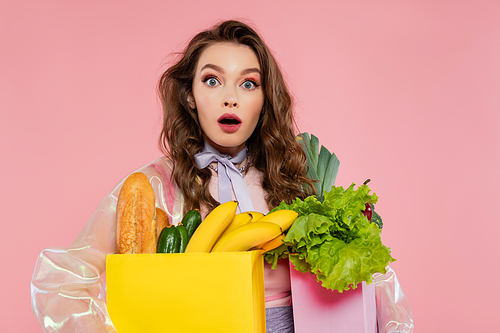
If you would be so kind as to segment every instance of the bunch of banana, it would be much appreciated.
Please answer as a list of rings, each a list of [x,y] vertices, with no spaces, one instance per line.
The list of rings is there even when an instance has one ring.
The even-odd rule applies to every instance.
[[[282,231],[282,233],[276,237],[270,240],[261,243],[253,247],[253,249],[260,249],[266,252],[274,249],[278,247],[283,244],[282,241],[285,237],[284,231],[287,231],[298,216],[297,212],[290,210],[280,210],[269,214],[265,216],[258,221],[263,222],[270,222],[275,223],[279,225]]]
[[[219,239],[213,248],[211,252],[222,252],[245,251],[249,250],[263,242],[266,242],[280,235],[282,231],[279,225],[271,222],[264,222],[256,221],[258,222],[249,223],[235,229]]]
[[[224,236],[231,231],[237,228],[250,222],[254,222],[257,221],[263,217],[265,215],[259,212],[255,212],[251,211],[253,212],[245,212],[238,214],[236,214],[231,222],[221,235],[220,237]]]
[[[256,247],[258,249],[260,249],[265,252],[272,250],[282,245],[284,243],[282,242],[285,237],[285,234],[281,233],[283,234],[281,234],[275,238],[267,242],[261,244]]]
[[[281,228],[283,232],[289,229],[292,224],[298,216],[298,213],[292,210],[279,210],[264,216],[257,221],[262,222],[271,222],[279,225]]]
[[[216,207],[213,211],[209,213],[196,230],[189,241],[185,250],[185,253],[200,252],[210,252],[216,242],[224,231],[232,221],[235,215],[238,203],[235,201],[229,201]]]
[[[289,210],[281,210],[266,215],[256,212],[247,212],[236,214],[237,202],[231,201],[220,205],[211,212],[207,216],[196,230],[190,240],[185,250],[186,253],[195,252],[222,252],[245,251],[253,249],[260,249],[267,251],[281,245],[284,237],[282,233],[289,228],[298,215],[296,212]]]

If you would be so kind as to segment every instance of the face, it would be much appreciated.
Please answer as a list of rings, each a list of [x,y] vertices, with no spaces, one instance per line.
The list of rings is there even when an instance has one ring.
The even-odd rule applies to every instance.
[[[221,152],[233,156],[245,147],[246,142],[253,132],[258,122],[264,102],[264,95],[261,85],[261,70],[257,56],[249,46],[230,43],[217,43],[206,48],[201,54],[198,62],[191,92],[188,97],[188,103],[192,109],[197,109],[198,116],[204,135],[205,141]]]

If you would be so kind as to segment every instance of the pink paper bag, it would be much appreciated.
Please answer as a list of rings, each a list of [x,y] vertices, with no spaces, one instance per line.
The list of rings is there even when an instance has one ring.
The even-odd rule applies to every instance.
[[[376,305],[375,298],[375,291],[373,283],[368,285],[364,282],[355,289],[341,293],[324,288],[316,279],[315,275],[308,273],[302,273],[295,269],[292,263],[290,263],[291,286],[295,332],[298,333],[325,333],[329,332],[344,333],[377,333]]]

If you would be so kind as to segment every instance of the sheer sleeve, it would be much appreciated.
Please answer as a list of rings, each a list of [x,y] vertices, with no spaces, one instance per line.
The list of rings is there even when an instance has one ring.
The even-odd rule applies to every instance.
[[[402,289],[395,272],[392,268],[388,267],[386,274],[378,274],[374,275],[374,280],[376,297],[378,329],[380,333],[412,333],[414,328],[412,314],[409,302]]]
[[[126,178],[123,178],[117,185],[100,203],[97,209],[69,248],[48,248],[42,251],[37,259],[31,283],[32,309],[41,327],[44,332],[116,332],[107,311],[106,304],[105,262],[107,253],[115,253],[116,209],[117,199],[122,185]],[[167,214],[172,223],[177,223],[182,217],[183,201],[175,184],[170,184],[170,165],[164,158],[160,158],[140,168],[136,171],[145,173],[153,186],[156,197],[156,206],[162,208]]]

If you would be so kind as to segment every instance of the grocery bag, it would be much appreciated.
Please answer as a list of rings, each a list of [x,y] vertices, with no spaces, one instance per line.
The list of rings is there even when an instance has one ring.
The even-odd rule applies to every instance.
[[[352,289],[341,293],[333,291],[321,286],[321,282],[318,282],[316,276],[310,273],[303,273],[295,269],[290,261],[291,287],[295,333],[305,333],[316,332],[327,333],[331,332],[354,333],[377,333],[377,328],[375,291],[373,283],[369,285],[364,282],[358,285],[357,289]]]
[[[244,252],[164,254],[118,254],[108,255],[106,260],[107,304],[109,314],[118,333],[165,332],[222,332],[265,333],[265,297],[263,271],[263,260],[260,251],[246,251]]]

